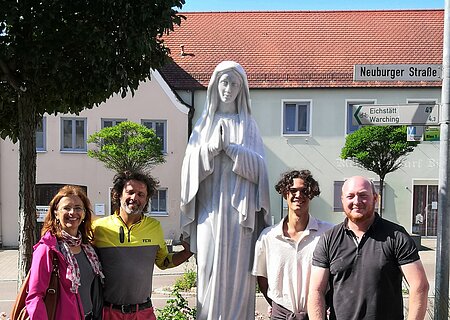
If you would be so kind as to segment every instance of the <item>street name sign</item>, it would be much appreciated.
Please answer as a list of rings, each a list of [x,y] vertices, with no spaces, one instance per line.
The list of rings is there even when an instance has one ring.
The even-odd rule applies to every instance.
[[[415,103],[413,104],[381,105],[368,104],[356,105],[353,108],[353,116],[352,121],[354,125],[415,125],[419,126],[430,125],[439,125],[439,104],[423,104]]]
[[[380,64],[378,65],[354,65],[353,81],[357,81],[442,81],[442,65],[438,64]]]

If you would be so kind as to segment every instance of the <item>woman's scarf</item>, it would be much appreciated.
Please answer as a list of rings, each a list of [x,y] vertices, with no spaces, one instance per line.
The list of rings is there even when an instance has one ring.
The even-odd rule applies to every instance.
[[[99,276],[102,280],[104,276],[101,270],[101,266],[97,255],[93,248],[90,244],[86,244],[82,243],[82,237],[79,231],[76,237],[73,236],[63,230],[61,231],[62,239],[58,240],[59,245],[62,253],[66,260],[68,265],[66,273],[66,278],[71,281],[72,285],[70,290],[74,293],[78,293],[78,288],[81,284],[80,272],[78,263],[76,259],[70,249],[70,247],[80,246],[84,252],[93,270],[94,274]]]

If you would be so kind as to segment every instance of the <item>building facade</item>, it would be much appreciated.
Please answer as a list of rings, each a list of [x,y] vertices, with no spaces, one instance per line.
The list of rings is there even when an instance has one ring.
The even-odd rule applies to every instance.
[[[311,214],[335,224],[343,220],[343,211],[340,202],[341,187],[344,180],[353,175],[365,175],[377,182],[378,178],[375,174],[359,168],[351,160],[341,160],[340,154],[347,135],[358,128],[352,121],[352,106],[356,104],[374,104],[439,103],[441,94],[441,81],[354,81],[353,76],[354,65],[363,64],[442,64],[443,10],[393,10],[389,11],[327,11],[183,13],[187,20],[164,40],[172,50],[173,63],[162,69],[162,74],[173,89],[195,110],[193,123],[201,114],[206,97],[206,89],[210,75],[218,63],[224,60],[234,60],[243,65],[249,79],[252,112],[258,124],[265,146],[270,183],[273,187],[283,172],[292,169],[309,169],[320,183],[321,195],[311,203]],[[401,169],[387,175],[384,187],[383,216],[402,225],[409,231],[426,236],[436,236],[439,141],[421,143],[405,160]],[[279,221],[285,213],[285,204],[273,188],[271,194],[271,209],[274,221]]]
[[[179,238],[179,202],[181,165],[188,136],[187,117],[188,107],[180,101],[157,72],[153,72],[151,79],[141,84],[134,96],[128,95],[123,99],[118,95],[113,96],[99,106],[88,110],[84,110],[77,115],[69,114],[45,115],[41,125],[37,131],[37,174],[36,197],[38,213],[38,221],[42,221],[49,202],[61,186],[70,184],[82,186],[86,190],[97,216],[111,215],[111,198],[110,194],[114,172],[105,168],[102,163],[87,156],[87,150],[96,146],[85,143],[88,136],[107,126],[112,126],[122,121],[133,121],[154,129],[157,135],[163,142],[163,150],[166,162],[153,168],[152,175],[160,182],[157,194],[152,199],[149,214],[161,221],[167,239]],[[15,247],[18,243],[18,145],[7,140],[0,142],[0,208],[1,242],[4,247]]]
[[[139,87],[134,97],[128,96],[124,99],[114,96],[97,108],[86,110],[77,115],[46,115],[38,131],[37,188],[38,211],[43,211],[57,188],[65,184],[75,184],[85,187],[98,215],[110,214],[110,188],[114,173],[105,169],[101,163],[87,157],[86,137],[104,127],[128,120],[152,127],[163,140],[167,162],[154,168],[153,175],[160,180],[160,190],[153,200],[151,213],[161,221],[166,238],[177,238],[179,234],[180,171],[189,132],[203,111],[208,83],[215,66],[223,60],[237,60],[248,74],[253,115],[257,122],[265,145],[270,186],[274,186],[282,173],[291,169],[309,169],[320,184],[321,195],[311,203],[311,213],[321,219],[336,223],[343,220],[343,211],[340,202],[340,189],[345,179],[356,174],[366,175],[377,181],[375,174],[359,168],[351,161],[339,159],[346,136],[358,128],[352,122],[352,106],[360,103],[371,104],[440,103],[441,81],[353,81],[353,68],[359,64],[442,64],[444,10],[381,10],[376,11],[209,12],[183,13],[186,18],[164,41],[171,50],[172,61]],[[411,232],[427,236],[436,236],[439,151],[439,141],[424,141],[408,156],[400,169],[387,175],[384,187],[384,217],[402,225]],[[16,246],[18,237],[17,209],[18,205],[18,147],[9,141],[0,141],[0,240],[4,246]],[[279,221],[286,212],[286,205],[272,187],[270,196],[272,220]]]

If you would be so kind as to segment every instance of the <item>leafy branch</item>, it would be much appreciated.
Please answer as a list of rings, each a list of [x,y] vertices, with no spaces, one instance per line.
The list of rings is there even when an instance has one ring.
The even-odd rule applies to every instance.
[[[88,156],[104,163],[105,167],[117,172],[121,172],[126,170],[135,171],[146,171],[150,170],[157,164],[165,162],[164,156],[162,152],[162,142],[156,135],[153,129],[149,129],[142,125],[130,121],[126,121],[112,127],[107,127],[93,134],[88,138],[87,142],[96,144],[97,149],[92,149],[88,151]]]

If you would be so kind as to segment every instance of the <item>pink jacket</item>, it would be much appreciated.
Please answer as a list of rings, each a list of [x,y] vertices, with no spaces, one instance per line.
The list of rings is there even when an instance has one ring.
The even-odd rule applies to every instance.
[[[57,241],[56,237],[47,232],[34,247],[32,262],[30,271],[29,292],[26,299],[26,308],[31,320],[35,319],[37,320],[48,319],[47,313],[43,299],[49,284],[52,268],[52,260],[51,251],[59,257],[59,272],[60,276],[59,287],[59,297],[56,312],[56,319],[73,320],[77,320],[84,319],[84,314],[81,299],[79,294],[75,294],[70,291],[71,283],[66,277],[67,264],[64,257],[57,248]]]

